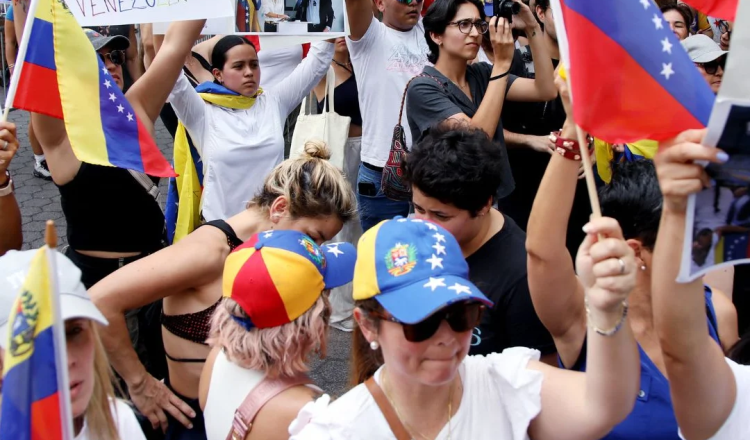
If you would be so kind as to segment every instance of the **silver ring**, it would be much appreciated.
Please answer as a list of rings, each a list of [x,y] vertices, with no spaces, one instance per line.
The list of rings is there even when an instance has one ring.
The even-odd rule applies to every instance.
[[[619,262],[620,266],[620,273],[621,275],[625,273],[625,264],[623,260],[618,258],[617,261]]]
[[[2,149],[4,151],[6,151],[9,144],[9,142],[7,141],[5,141],[3,146]]]

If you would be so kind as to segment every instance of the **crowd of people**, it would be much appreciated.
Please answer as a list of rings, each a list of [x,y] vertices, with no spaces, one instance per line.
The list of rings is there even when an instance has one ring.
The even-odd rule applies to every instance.
[[[30,114],[29,145],[19,145],[16,125],[0,121],[0,335],[14,332],[8,317],[34,252],[22,249],[22,219],[8,167],[20,147],[34,150],[33,177],[50,180],[58,187],[67,230],[67,244],[56,260],[65,328],[75,440],[333,439],[750,440],[750,384],[749,313],[732,294],[745,289],[731,270],[716,270],[691,283],[678,283],[688,197],[712,185],[700,162],[726,163],[727,153],[700,144],[705,131],[688,131],[663,144],[648,158],[628,153],[634,144],[611,145],[589,136],[589,145],[580,145],[567,83],[560,75],[560,50],[550,0],[513,0],[519,11],[511,19],[488,15],[481,0],[345,0],[350,35],[303,46],[258,50],[253,40],[236,34],[199,40],[205,20],[176,22],[161,37],[148,24],[83,29],[102,63],[149,132],[160,117],[178,146],[194,152],[202,188],[198,226],[172,244],[158,198],[159,178],[83,162],[75,156],[63,121],[38,113]],[[713,92],[720,88],[734,24],[705,15],[678,1],[654,2]],[[351,333],[350,389],[340,397],[327,395],[307,375],[312,356],[325,357],[329,328]],[[342,152],[318,139],[306,139],[300,153],[289,157],[296,120],[304,97],[351,120]],[[28,0],[16,0],[4,23],[9,67],[14,70],[17,44],[27,22]],[[583,176],[582,155],[595,158],[602,217],[593,219]],[[742,217],[717,186],[714,218]],[[291,11],[262,2],[266,27]],[[408,187],[395,198],[394,172]],[[594,148],[604,144],[611,154],[604,164]],[[402,142],[409,148],[402,160],[393,162]],[[341,168],[329,161],[333,153],[345,157]],[[747,183],[734,188],[736,198],[745,195]],[[706,228],[710,237],[725,221]]]

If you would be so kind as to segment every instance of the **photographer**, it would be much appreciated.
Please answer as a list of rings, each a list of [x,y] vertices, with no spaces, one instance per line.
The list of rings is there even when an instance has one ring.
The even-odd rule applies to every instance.
[[[430,7],[424,19],[425,36],[430,52],[428,59],[435,67],[428,66],[424,68],[422,77],[414,79],[407,92],[406,111],[413,141],[418,142],[436,122],[449,121],[453,124],[466,124],[484,131],[505,150],[505,145],[500,117],[505,99],[520,101],[548,101],[557,95],[553,80],[553,68],[539,26],[529,8],[518,0],[500,2],[501,17],[495,17],[487,23],[483,5],[479,0],[441,0]],[[539,80],[519,78],[509,72],[514,53],[513,28],[524,29],[530,40],[531,50],[539,55],[535,67]],[[494,66],[484,63],[468,64],[477,57],[483,35],[489,31],[493,47]],[[499,199],[508,196],[514,188],[513,179],[506,154],[503,150],[502,165],[502,189],[498,194]],[[518,11],[518,15],[510,15],[504,11]]]

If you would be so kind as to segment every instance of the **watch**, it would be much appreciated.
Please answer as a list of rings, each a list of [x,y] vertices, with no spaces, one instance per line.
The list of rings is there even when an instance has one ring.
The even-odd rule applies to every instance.
[[[6,170],[5,174],[7,178],[7,180],[5,184],[1,186],[0,187],[0,197],[6,196],[13,193],[14,191],[14,186],[13,181],[11,177],[10,172]]]

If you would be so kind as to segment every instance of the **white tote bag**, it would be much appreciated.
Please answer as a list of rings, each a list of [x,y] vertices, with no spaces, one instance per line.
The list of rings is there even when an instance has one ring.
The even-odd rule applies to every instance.
[[[330,162],[339,169],[343,170],[347,153],[345,148],[348,137],[351,118],[335,113],[334,102],[334,93],[336,81],[333,67],[329,67],[326,79],[326,96],[321,114],[311,115],[312,102],[308,107],[308,96],[303,99],[300,113],[298,117],[291,145],[290,158],[299,157],[304,151],[304,145],[308,140],[319,139],[325,141],[331,153]]]

